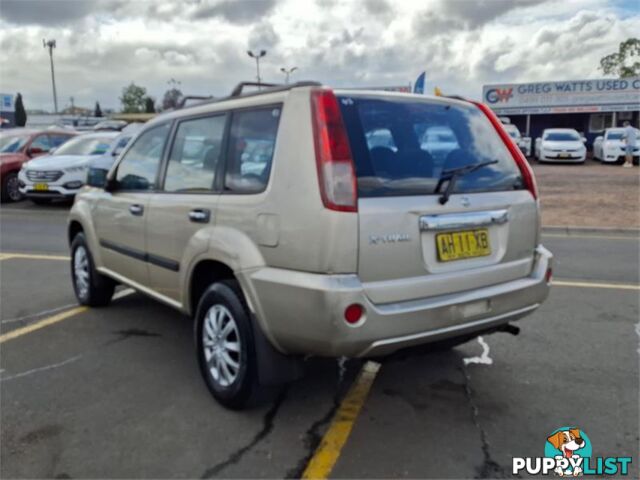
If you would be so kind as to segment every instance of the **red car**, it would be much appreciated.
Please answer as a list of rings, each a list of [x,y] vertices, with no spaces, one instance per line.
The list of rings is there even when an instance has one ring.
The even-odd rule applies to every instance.
[[[25,162],[33,158],[47,153],[77,134],[76,132],[59,129],[36,130],[32,129],[17,128],[0,131],[0,189],[2,202],[21,200],[22,196],[19,190],[18,173]]]

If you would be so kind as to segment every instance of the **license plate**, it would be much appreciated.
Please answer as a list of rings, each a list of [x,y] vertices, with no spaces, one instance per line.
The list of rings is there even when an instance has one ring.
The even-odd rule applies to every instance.
[[[35,184],[34,185],[34,190],[37,191],[48,191],[48,184],[44,183],[37,183]]]
[[[476,257],[489,256],[491,252],[488,229],[484,228],[480,229],[436,234],[436,241],[438,260],[444,262],[472,258]]]
[[[569,153],[565,153],[563,152],[558,155],[559,158],[565,158],[569,157]]]

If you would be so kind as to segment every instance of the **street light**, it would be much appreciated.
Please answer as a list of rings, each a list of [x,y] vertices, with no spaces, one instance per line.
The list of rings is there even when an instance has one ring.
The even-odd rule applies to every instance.
[[[248,49],[247,53],[250,57],[255,59],[256,61],[257,75],[257,82],[261,84],[260,71],[259,64],[260,58],[264,57],[267,53],[266,50],[261,50],[258,52],[254,53],[253,51],[249,50]]]
[[[295,67],[293,67],[289,69],[285,68],[286,67],[281,67],[280,69],[285,75],[285,84],[288,84],[289,82],[289,78],[291,73],[292,73],[299,68]]]
[[[54,110],[57,115],[58,111],[57,96],[56,90],[54,70],[53,55],[53,49],[56,48],[56,40],[54,39],[47,40],[43,39],[43,48],[48,48],[49,50],[51,71],[54,105]]]

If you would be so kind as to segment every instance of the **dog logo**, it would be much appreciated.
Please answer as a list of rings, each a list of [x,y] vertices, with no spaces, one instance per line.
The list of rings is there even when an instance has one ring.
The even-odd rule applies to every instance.
[[[581,465],[583,457],[591,457],[591,445],[587,436],[577,428],[566,428],[557,430],[547,437],[547,442],[545,446],[545,457],[557,459],[557,466],[554,471],[559,476],[580,476],[584,473]],[[568,459],[563,463],[561,459]],[[566,468],[562,468],[566,464]]]
[[[546,475],[564,477],[579,477],[591,475],[601,476],[606,475],[628,475],[630,466],[633,462],[632,457],[611,456],[605,457],[592,457],[592,450],[591,441],[584,431],[574,426],[568,426],[557,429],[546,437],[544,452],[544,457],[513,457],[512,472],[515,476],[524,473],[531,475]]]

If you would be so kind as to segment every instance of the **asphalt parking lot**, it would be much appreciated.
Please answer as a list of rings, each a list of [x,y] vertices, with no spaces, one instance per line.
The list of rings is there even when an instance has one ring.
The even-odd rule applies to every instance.
[[[108,309],[76,309],[69,276],[65,235],[66,206],[37,207],[25,202],[2,207],[0,220],[1,328],[0,354],[1,452],[0,476],[4,478],[86,478],[301,477],[363,362],[316,359],[308,362],[308,374],[254,410],[235,413],[221,408],[209,395],[198,373],[189,319],[143,296],[123,289]],[[638,476],[638,384],[639,238],[612,234],[545,234],[542,241],[555,255],[555,284],[549,299],[536,313],[520,322],[521,335],[494,334],[448,351],[436,351],[383,361],[330,476],[338,478],[511,478],[511,457],[542,456],[546,437],[557,428],[574,424],[589,435],[596,456],[633,456],[632,478]]]

